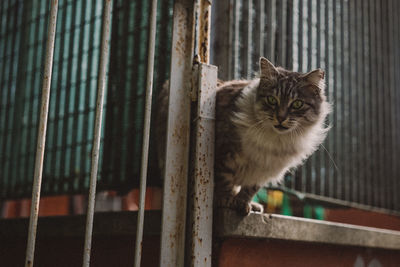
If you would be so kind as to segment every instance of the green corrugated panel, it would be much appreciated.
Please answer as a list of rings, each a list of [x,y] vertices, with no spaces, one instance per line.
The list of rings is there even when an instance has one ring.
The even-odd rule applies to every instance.
[[[74,1],[60,0],[58,15],[46,146],[42,190],[43,195],[87,192],[90,167],[90,157],[93,133],[101,32],[102,2],[94,0],[88,1]],[[30,197],[33,173],[40,102],[40,96],[48,19],[49,1],[24,1],[11,0],[0,2],[0,161],[0,198]],[[100,162],[99,189],[127,189],[135,184],[138,179],[140,156],[144,90],[145,86],[149,3],[145,1],[122,1],[114,0],[114,4],[108,90],[105,101],[104,123]],[[159,5],[155,75],[155,89],[167,79],[171,30],[172,1],[160,1]],[[103,160],[103,151],[107,154]]]
[[[147,63],[147,31],[150,8],[150,1],[114,1],[114,11],[118,13],[118,19],[113,20],[113,31],[112,36],[109,84],[104,147],[104,158],[102,172],[103,178],[99,184],[99,188],[113,188],[120,191],[125,191],[138,184],[138,179],[140,168],[141,147],[144,104],[144,94]],[[169,70],[169,62],[170,42],[172,30],[172,7],[173,1],[159,1],[158,7],[154,85],[154,95],[157,91],[168,78]],[[155,148],[150,144],[150,152],[149,185],[159,184],[159,175],[156,170],[155,161]]]

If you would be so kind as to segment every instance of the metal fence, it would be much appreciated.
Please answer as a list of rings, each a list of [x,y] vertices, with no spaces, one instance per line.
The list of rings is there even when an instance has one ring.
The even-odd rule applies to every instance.
[[[90,166],[90,153],[93,140],[93,130],[95,118],[95,104],[98,73],[103,1],[65,1],[59,1],[58,15],[55,40],[54,57],[46,148],[44,162],[42,194],[47,195],[87,192],[89,186]],[[43,78],[44,57],[49,11],[49,1],[24,1],[10,0],[0,2],[0,95],[0,199],[30,197],[31,192],[41,95],[40,85]],[[147,51],[150,8],[151,3],[147,1],[120,1],[113,1],[112,29],[109,66],[107,64],[107,74],[111,77],[106,86],[104,119],[105,123],[102,129],[99,178],[99,190],[111,190],[126,191],[139,184],[139,179],[144,106],[144,93],[147,62]],[[155,68],[155,90],[168,78],[172,17],[172,1],[161,1],[158,5]],[[160,184],[157,168],[150,168],[149,181],[151,185]],[[150,165],[155,164],[155,149],[151,146]]]
[[[322,197],[315,197],[330,201],[341,200],[350,205],[358,204],[367,205],[366,208],[383,208],[389,211],[400,211],[399,152],[400,117],[398,105],[400,94],[400,35],[399,18],[400,6],[398,1],[386,0],[375,1],[347,0],[285,0],[281,1],[269,0],[236,0],[216,3],[213,40],[212,45],[212,63],[220,66],[220,78],[227,79],[251,78],[258,69],[257,63],[259,56],[265,56],[277,65],[298,71],[305,72],[318,67],[326,70],[327,97],[334,107],[328,121],[333,126],[323,146],[293,175],[287,176],[285,184],[288,188]]]

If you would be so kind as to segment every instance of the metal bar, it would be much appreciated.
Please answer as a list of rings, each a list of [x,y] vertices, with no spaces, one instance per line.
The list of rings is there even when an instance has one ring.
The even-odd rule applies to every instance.
[[[213,200],[214,176],[214,143],[209,141],[214,139],[215,107],[215,101],[217,78],[217,67],[200,63],[197,69],[197,73],[198,81],[195,85],[197,90],[197,105],[196,114],[194,120],[196,122],[195,131],[194,153],[192,157],[194,162],[190,191],[191,200],[190,215],[191,223],[187,226],[191,230],[190,243],[190,254],[188,258],[190,266],[211,266],[212,244]]]
[[[134,263],[134,267],[140,267],[142,248],[143,229],[145,201],[146,185],[148,163],[149,143],[150,130],[151,112],[152,100],[153,78],[155,48],[156,27],[157,9],[157,0],[153,0],[150,17],[148,49],[147,68],[146,87],[145,108],[144,119],[142,153],[140,179],[140,187],[139,204],[137,225],[136,240]]]
[[[264,47],[265,39],[265,29],[266,31],[265,23],[266,19],[265,18],[265,0],[260,0],[256,3],[258,3],[257,7],[259,20],[258,22],[259,26],[259,35],[256,37],[258,38],[259,56],[265,56],[265,51]]]
[[[312,65],[312,0],[307,0],[307,4],[305,4],[303,8],[307,9],[306,10],[305,12],[303,11],[307,18],[306,19],[306,23],[304,23],[306,30],[303,34],[303,38],[306,38],[307,41],[303,43],[306,46],[304,51],[304,55],[307,55],[307,62],[306,71],[311,71]],[[313,157],[311,157],[307,159],[305,169],[306,170],[305,175],[305,188],[306,192],[311,193],[315,193],[312,189],[313,185],[312,178],[312,171],[313,163],[312,165]]]
[[[331,134],[333,134],[332,139],[332,150],[329,152],[332,153],[332,160],[336,163],[338,149],[337,148],[339,143],[337,138],[338,134],[338,129],[337,125],[338,117],[338,105],[337,107],[338,99],[338,86],[337,63],[337,18],[336,13],[337,5],[336,0],[333,0],[332,13],[332,44],[333,48],[332,55],[332,63],[331,76],[332,78],[331,89],[333,92],[333,99],[334,103],[333,107],[334,111],[331,117],[333,117],[332,121],[335,126]],[[331,184],[330,196],[337,198],[338,179],[337,170],[333,167],[335,163],[330,163],[329,168],[332,172],[331,176],[333,180]]]
[[[327,244],[353,246],[398,250],[400,249],[400,232],[396,231],[348,224],[294,217],[275,214],[260,214],[252,213],[248,216],[243,218],[236,215],[233,211],[226,209],[219,214],[216,223],[216,234],[222,238],[265,238],[291,241],[314,242],[321,244]]]
[[[173,32],[171,50],[171,71],[169,93],[166,152],[165,158],[163,206],[160,265],[163,266],[179,267],[184,265],[184,258],[186,219],[187,180],[188,172],[189,144],[190,122],[190,93],[191,76],[194,42],[194,5],[193,1],[187,0],[176,0],[174,4],[173,17]]]
[[[369,24],[370,18],[370,5],[368,0],[364,4],[363,36],[364,52],[364,63],[363,61],[364,69],[364,91],[365,95],[364,100],[365,112],[365,116],[366,120],[365,125],[365,163],[369,162],[369,155],[371,155],[371,117],[371,108],[369,103],[371,96],[371,84],[369,80],[371,69],[370,63],[371,53]],[[365,167],[365,176],[364,180],[366,191],[366,193],[363,204],[369,205],[372,192],[372,188],[370,182],[372,175],[369,167]],[[371,165],[370,163],[366,166]]]
[[[266,2],[264,11],[266,15],[265,24],[265,32],[266,40],[264,46],[265,55],[268,59],[272,61],[272,57],[270,52],[271,50],[271,46],[272,40],[271,42],[272,34],[272,17],[271,19],[272,13],[272,0],[267,0]]]
[[[199,34],[198,32],[199,40],[199,54],[201,62],[208,64],[209,64],[210,60],[210,53],[209,49],[210,45],[210,37],[211,23],[210,25],[211,19],[211,0],[201,0],[200,2],[199,27]]]
[[[373,189],[370,198],[370,202],[367,204],[374,205],[377,201],[377,195],[378,191],[376,185],[376,177],[378,177],[378,171],[377,173],[378,166],[377,155],[378,151],[377,134],[378,127],[377,129],[378,120],[377,122],[376,111],[377,107],[376,103],[377,83],[376,85],[377,75],[377,68],[376,70],[377,62],[376,27],[376,17],[375,13],[376,5],[376,1],[370,0],[369,17],[369,28],[370,60],[369,65],[371,66],[369,84],[370,82],[370,94],[369,105],[371,108],[371,122],[370,126],[371,140],[371,155],[370,159],[375,163],[371,165],[370,170],[372,174],[369,183],[371,188]]]
[[[46,133],[48,113],[50,90],[52,70],[53,61],[54,45],[57,18],[58,4],[58,0],[52,0],[51,4],[50,17],[47,36],[48,36],[46,46],[46,54],[43,81],[42,94],[42,100],[38,133],[34,176],[32,194],[32,198],[30,216],[28,237],[26,255],[25,266],[28,267],[33,266],[35,244],[36,238],[37,222],[38,218],[40,195],[41,183],[43,167],[44,153],[46,137]]]
[[[247,79],[251,79],[252,73],[252,57],[253,49],[251,48],[253,43],[253,35],[252,33],[254,29],[253,28],[253,0],[248,0],[247,5],[247,47],[246,64],[247,62],[246,71],[247,76],[246,74]]]
[[[316,36],[317,41],[316,46],[317,51],[316,58],[317,63],[318,67],[322,68],[321,64],[323,63],[321,57],[321,46],[322,42],[321,33],[321,13],[323,12],[323,8],[321,8],[321,1],[317,1],[316,12],[317,12],[316,25],[317,23]],[[316,156],[315,165],[316,178],[315,183],[315,191],[313,191],[317,194],[321,194],[321,178],[322,180],[321,171],[321,156],[322,152],[321,149],[320,149],[315,152]]]
[[[378,147],[377,145],[378,150],[377,159],[379,163],[377,167],[378,171],[378,174],[375,178],[377,185],[376,190],[378,194],[378,200],[375,204],[382,208],[384,202],[383,181],[382,181],[384,174],[384,154],[383,143],[384,139],[383,134],[384,124],[383,111],[384,105],[382,97],[382,93],[381,89],[383,85],[383,61],[381,55],[383,53],[382,46],[383,41],[382,38],[382,22],[381,11],[382,1],[376,1],[376,10],[375,8],[377,24],[376,36],[377,54],[377,73],[377,87],[375,88],[377,97],[376,96],[377,104],[376,102],[377,111],[377,115],[378,129],[377,127]]]
[[[106,79],[106,73],[109,54],[109,42],[111,18],[112,0],[104,0],[102,35],[100,55],[97,98],[96,109],[96,114],[94,132],[92,152],[91,167],[90,183],[88,204],[86,226],[85,239],[83,255],[83,267],[89,267],[90,261],[91,244],[92,238],[93,223],[95,200],[97,176],[98,169],[99,153],[101,135],[104,95]]]
[[[234,22],[234,30],[233,51],[234,61],[233,78],[236,79],[240,79],[240,65],[239,61],[240,55],[240,38],[239,36],[240,32],[240,28],[241,2],[240,0],[236,0],[235,3]]]
[[[393,47],[395,47],[395,53],[394,57],[395,61],[395,70],[397,74],[400,70],[400,53],[399,49],[400,45],[400,31],[397,27],[393,27],[395,31]],[[399,168],[398,164],[395,164],[395,174],[394,185],[393,187],[395,191],[394,200],[395,205],[394,206],[395,211],[400,209],[400,194],[398,193],[400,190],[400,184],[397,178],[399,174]],[[394,101],[398,104],[400,85],[400,79],[399,75],[395,75],[395,83],[394,88],[395,96]],[[400,125],[399,120],[400,116],[398,115],[400,110],[398,106],[399,105],[395,105],[396,111],[395,115],[396,121],[395,119],[396,125],[396,137],[398,136],[399,132],[399,127]],[[400,10],[400,6],[398,1],[393,1],[393,14],[398,14]],[[399,25],[400,21],[399,20],[399,16],[393,16],[394,21],[395,21],[393,25]],[[399,142],[398,138],[396,138],[395,151],[399,151]],[[398,161],[398,154],[394,160]]]
[[[287,47],[286,54],[286,58],[285,65],[288,69],[293,70],[293,30],[294,26],[293,21],[294,12],[293,1],[295,0],[288,0],[287,3],[287,11],[286,16],[287,26],[286,24],[287,31],[285,39],[284,38],[286,49]]]
[[[390,113],[390,142],[389,149],[391,150],[391,154],[389,158],[390,168],[390,179],[388,179],[388,194],[390,206],[386,208],[394,209],[395,203],[395,193],[396,195],[395,180],[397,178],[395,168],[396,170],[396,158],[397,152],[395,148],[396,140],[396,123],[395,119],[396,109],[396,102],[392,100],[395,99],[395,85],[394,80],[396,75],[394,62],[395,52],[394,50],[399,49],[393,46],[393,41],[395,34],[393,31],[394,27],[393,12],[393,4],[392,0],[389,0],[387,4],[387,12],[388,38],[388,61],[389,67],[388,71],[389,79],[389,95],[388,99],[391,99],[390,108],[389,115]]]
[[[361,65],[360,58],[361,47],[359,47],[360,43],[359,41],[360,29],[359,30],[360,25],[359,21],[361,9],[359,1],[355,0],[354,3],[354,12],[352,16],[354,23],[354,69],[354,80],[355,84],[354,89],[354,104],[356,108],[352,110],[355,115],[354,126],[354,136],[357,138],[353,145],[355,153],[351,155],[354,160],[354,166],[356,171],[353,174],[354,183],[353,194],[353,201],[359,202],[361,190],[361,186],[360,179],[362,170],[360,168],[360,157],[361,159],[360,143],[361,139],[360,134],[360,128],[362,123],[361,119],[360,108],[362,106],[361,102],[362,98],[359,94],[359,89],[361,81],[361,76],[360,69]]]

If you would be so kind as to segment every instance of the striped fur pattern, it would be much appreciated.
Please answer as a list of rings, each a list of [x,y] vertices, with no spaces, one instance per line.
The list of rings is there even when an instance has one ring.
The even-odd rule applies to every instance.
[[[329,129],[325,124],[325,120],[331,109],[324,93],[324,72],[319,69],[304,74],[290,71],[275,66],[265,58],[260,58],[260,77],[252,80],[231,81],[220,84],[217,93],[216,120],[216,197],[218,206],[236,209],[239,214],[246,215],[253,211],[262,211],[262,206],[250,201],[259,188],[269,182],[279,182],[287,171],[298,166],[314,152],[323,141]]]

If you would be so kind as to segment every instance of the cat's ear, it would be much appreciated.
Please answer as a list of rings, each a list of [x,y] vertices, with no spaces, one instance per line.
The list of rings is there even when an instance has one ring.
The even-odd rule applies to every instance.
[[[269,80],[271,79],[275,79],[278,74],[278,72],[274,65],[268,60],[266,58],[262,57],[261,57],[259,61],[260,71],[260,78]]]
[[[304,79],[309,83],[316,86],[321,90],[323,90],[325,86],[324,78],[325,74],[325,72],[324,71],[320,69],[316,69],[316,70],[311,71],[303,75],[303,79]]]

